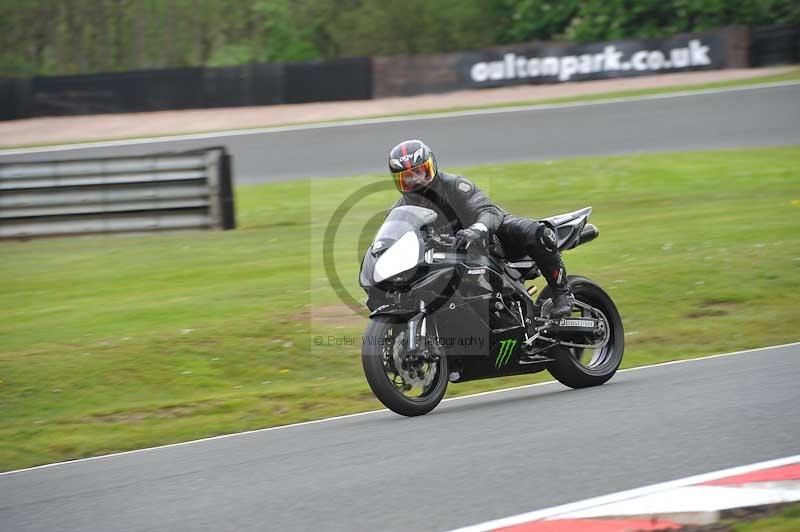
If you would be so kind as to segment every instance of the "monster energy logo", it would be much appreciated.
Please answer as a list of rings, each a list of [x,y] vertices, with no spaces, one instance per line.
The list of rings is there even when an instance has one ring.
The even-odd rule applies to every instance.
[[[498,368],[507,364],[509,361],[517,342],[517,339],[507,339],[500,342],[500,348],[496,358],[495,367]]]

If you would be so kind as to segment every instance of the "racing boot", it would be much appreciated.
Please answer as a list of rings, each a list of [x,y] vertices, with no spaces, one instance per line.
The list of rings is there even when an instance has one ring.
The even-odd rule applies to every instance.
[[[554,231],[547,226],[541,225],[537,231],[536,242],[529,251],[547,282],[552,292],[551,303],[543,306],[543,316],[553,319],[559,319],[571,314],[574,298],[567,281],[567,273],[559,252]]]
[[[565,282],[563,286],[555,286],[554,284],[550,284],[552,292],[552,305],[549,310],[548,317],[552,319],[559,319],[570,315],[571,314],[574,301],[574,297],[569,287],[568,287]],[[566,276],[565,270],[562,267],[561,271],[564,272],[564,276]]]

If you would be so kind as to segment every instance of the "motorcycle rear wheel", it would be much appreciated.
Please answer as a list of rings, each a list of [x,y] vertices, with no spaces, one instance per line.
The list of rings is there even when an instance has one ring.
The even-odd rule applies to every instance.
[[[407,327],[407,322],[386,317],[376,317],[371,320],[365,332],[362,348],[362,365],[366,379],[371,389],[380,402],[395,413],[409,417],[423,415],[434,409],[442,399],[446,391],[448,383],[448,366],[446,356],[427,358],[419,363],[418,371],[426,370],[425,377],[432,380],[425,386],[414,386],[406,381],[396,367],[396,359],[400,358],[406,362],[411,362],[401,352],[397,357],[395,349],[403,349],[403,340]],[[405,394],[415,388],[419,388],[419,395],[411,396]]]
[[[614,303],[605,291],[594,282],[584,277],[569,275],[568,282],[576,300],[584,303],[600,311],[607,320],[610,334],[606,345],[595,350],[558,346],[551,349],[547,354],[556,360],[548,364],[547,369],[556,380],[570,388],[583,388],[601,385],[609,380],[616,372],[622,360],[624,352],[624,332],[621,317]],[[542,292],[537,300],[538,308],[552,296],[548,286]]]

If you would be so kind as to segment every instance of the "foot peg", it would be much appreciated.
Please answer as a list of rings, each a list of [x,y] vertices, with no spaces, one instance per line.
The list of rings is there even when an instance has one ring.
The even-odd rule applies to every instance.
[[[524,355],[519,358],[518,363],[522,365],[553,362],[555,361],[554,359],[540,354],[534,354],[532,355]]]
[[[557,320],[570,315],[575,301],[574,296],[569,292],[553,296],[553,298],[547,300],[543,303],[541,311],[541,316],[552,320]]]

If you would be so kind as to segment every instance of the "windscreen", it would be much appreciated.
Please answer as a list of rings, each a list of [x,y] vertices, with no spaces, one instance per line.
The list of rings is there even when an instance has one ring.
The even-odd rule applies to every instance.
[[[376,234],[375,241],[389,241],[393,242],[397,240],[404,234],[409,231],[414,231],[434,221],[437,217],[436,213],[432,210],[420,207],[410,206],[401,206],[393,209],[389,214]]]

